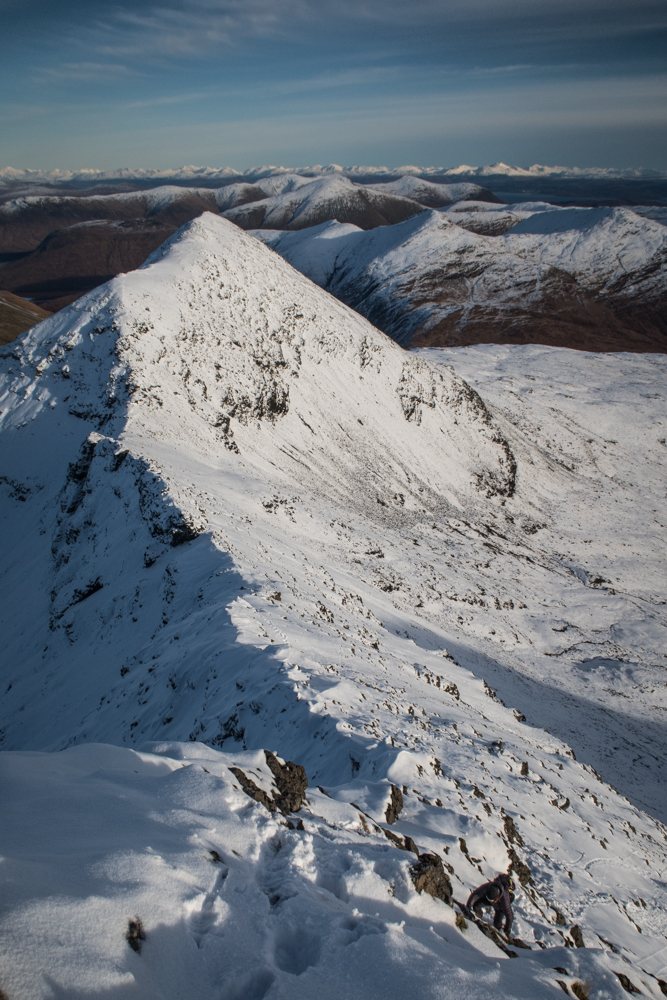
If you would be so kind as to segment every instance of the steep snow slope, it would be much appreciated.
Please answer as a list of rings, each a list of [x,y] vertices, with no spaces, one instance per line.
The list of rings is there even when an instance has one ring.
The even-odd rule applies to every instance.
[[[512,339],[588,349],[662,349],[665,344],[665,312],[667,233],[664,226],[623,209],[576,209],[541,212],[528,208],[503,238],[483,236],[454,224],[457,212],[429,212],[401,224],[367,233],[334,222],[299,233],[255,233],[302,272],[353,307],[401,343],[417,345],[459,344]]]
[[[664,361],[632,359],[644,417],[637,440],[608,434],[615,409],[599,400],[592,426],[582,388],[590,392],[597,359],[568,393],[581,401],[532,413],[528,384],[521,413],[490,408],[448,366],[407,353],[226,220],[206,214],[175,236],[139,271],[118,278],[30,332],[2,354],[3,678],[2,720],[7,810],[2,844],[7,996],[265,997],[351,996],[556,997],[578,977],[601,999],[624,996],[618,973],[655,998],[665,971],[665,828],[654,818],[664,810],[664,551],[654,523],[664,491]],[[407,837],[445,862],[458,900],[480,881],[511,864],[521,879],[516,932],[532,947],[511,960],[473,926],[456,929],[454,910],[412,887]],[[229,764],[267,780],[261,747],[305,765],[311,784],[300,830],[286,828],[235,788]],[[136,913],[147,926],[144,950],[132,955],[122,935]],[[386,819],[392,784],[405,787],[405,807],[391,827]],[[96,741],[123,744],[127,749],[75,746]]]
[[[415,892],[410,871],[416,855],[396,848],[368,813],[382,807],[389,787],[358,780],[341,789],[308,789],[308,804],[288,822],[245,797],[229,768],[239,766],[266,788],[270,775],[263,753],[220,753],[200,743],[153,745],[153,754],[94,744],[55,754],[3,754],[0,758],[0,788],[9,807],[4,816],[3,867],[7,888],[0,911],[3,947],[2,984],[9,998],[108,996],[121,1000],[179,1000],[196,996],[202,1000],[271,1000],[301,998],[401,1000],[407,995],[418,998],[555,1000],[574,986],[586,984],[591,997],[621,1000],[626,994],[619,978],[645,996],[662,997],[659,980],[632,965],[590,932],[583,948],[564,947],[559,933],[541,934],[543,947],[500,949],[471,923],[457,927],[455,910],[437,898]],[[410,791],[397,824],[441,852],[444,848],[467,884],[481,879],[474,862],[458,849],[456,833],[465,833],[473,851],[469,822],[458,826],[448,805],[427,807]],[[397,759],[391,777],[411,780],[415,769]],[[631,927],[634,938],[650,946],[618,910],[616,931]],[[142,930],[131,951],[126,938],[131,920]],[[634,876],[631,889],[646,896],[646,878]],[[646,913],[640,903],[629,915],[647,927]],[[613,860],[607,865],[629,880],[629,869]],[[588,808],[593,828],[598,831],[600,809]],[[458,895],[464,887],[451,874]],[[452,833],[442,836],[443,820]]]
[[[393,224],[410,218],[423,211],[423,207],[412,199],[377,190],[376,186],[358,185],[343,177],[327,177],[314,180],[305,185],[265,199],[227,210],[222,214],[244,229],[258,228],[296,230],[316,225],[328,220],[335,219],[342,223],[352,223],[365,230]]]
[[[574,209],[537,212],[518,223],[505,237],[505,245],[511,250],[532,261],[558,267],[568,272],[583,286],[594,290],[608,299],[630,302],[634,299],[646,303],[663,301],[667,290],[667,234],[664,226],[624,208],[602,208]]]

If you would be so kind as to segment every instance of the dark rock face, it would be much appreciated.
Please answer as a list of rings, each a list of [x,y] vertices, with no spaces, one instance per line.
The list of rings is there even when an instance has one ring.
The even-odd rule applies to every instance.
[[[438,855],[429,853],[419,854],[417,862],[411,868],[411,876],[416,889],[420,893],[425,892],[434,897],[442,900],[449,905],[452,905],[452,899],[453,889],[449,878],[444,869],[442,861]]]
[[[305,794],[308,784],[306,773],[303,767],[290,761],[283,763],[273,754],[269,751],[265,751],[266,762],[273,775],[275,786],[271,796],[261,788],[239,768],[231,766],[230,771],[235,775],[243,790],[248,796],[264,805],[271,812],[281,811],[285,815],[299,810],[305,798]]]
[[[386,808],[385,814],[386,822],[391,825],[395,822],[403,808],[403,796],[401,790],[396,786],[392,784],[391,787],[391,795],[390,800]]]
[[[529,868],[519,857],[514,849],[510,848],[508,852],[510,859],[510,870],[514,871],[519,881],[524,888],[535,885],[534,880]]]
[[[411,837],[398,835],[389,830],[382,828],[387,839],[399,849],[411,852],[418,856],[419,850]]]
[[[641,992],[624,973],[616,972],[616,974],[623,989],[627,992],[631,994],[640,994]]]

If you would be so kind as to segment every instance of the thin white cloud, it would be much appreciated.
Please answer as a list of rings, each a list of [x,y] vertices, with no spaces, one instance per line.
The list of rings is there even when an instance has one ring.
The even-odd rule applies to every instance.
[[[86,31],[87,42],[95,45],[100,52],[111,55],[147,57],[154,56],[190,57],[210,54],[212,50],[229,48],[241,39],[256,36],[266,37],[288,33],[291,26],[309,14],[305,0],[234,0],[224,3],[190,2],[186,0],[181,5],[138,8],[132,11],[120,9],[106,19],[100,20]]]
[[[70,62],[47,66],[40,66],[35,69],[36,78],[67,81],[98,81],[111,80],[128,77],[134,77],[140,75],[138,69],[121,64],[90,62]]]
[[[112,58],[204,58],[212,53],[228,51],[240,42],[253,38],[272,38],[289,43],[297,38],[321,47],[329,35],[339,37],[357,31],[374,31],[373,44],[377,45],[378,38],[404,30],[406,38],[427,34],[439,35],[474,28],[483,40],[492,32],[519,43],[558,43],[617,38],[667,28],[667,7],[662,0],[483,0],[347,0],[174,0],[172,4],[138,5],[132,10],[117,8],[78,33],[83,43]]]

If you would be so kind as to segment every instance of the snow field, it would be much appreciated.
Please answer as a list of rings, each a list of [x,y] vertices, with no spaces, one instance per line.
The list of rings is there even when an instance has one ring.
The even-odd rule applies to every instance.
[[[597,996],[622,997],[611,951],[555,947],[535,952],[518,949],[510,960],[472,925],[458,929],[452,907],[414,890],[408,869],[415,855],[392,846],[368,814],[349,802],[353,796],[380,801],[385,788],[354,782],[330,796],[313,788],[299,814],[303,829],[289,829],[288,821],[251,800],[238,787],[228,766],[239,766],[260,781],[267,770],[261,753],[224,754],[199,744],[162,744],[145,753],[90,743],[58,754],[10,753],[2,756],[2,787],[12,805],[5,815],[4,871],[9,890],[2,922],[4,992],[11,997],[93,996],[163,998],[197,996],[215,998],[305,997],[404,997],[406,992],[431,997],[557,997],[562,989],[556,982],[595,981]],[[138,952],[128,947],[126,936],[131,920],[143,927]],[[633,973],[633,982],[648,995],[660,995],[653,979]]]

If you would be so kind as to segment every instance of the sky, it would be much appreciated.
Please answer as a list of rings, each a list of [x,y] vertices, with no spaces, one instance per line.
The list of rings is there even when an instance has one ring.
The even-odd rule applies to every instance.
[[[667,168],[667,4],[662,0],[223,0],[57,0],[0,0],[0,166],[44,169],[176,167],[186,164],[247,168],[263,164],[294,166],[330,163],[380,165],[481,165],[492,163]]]

